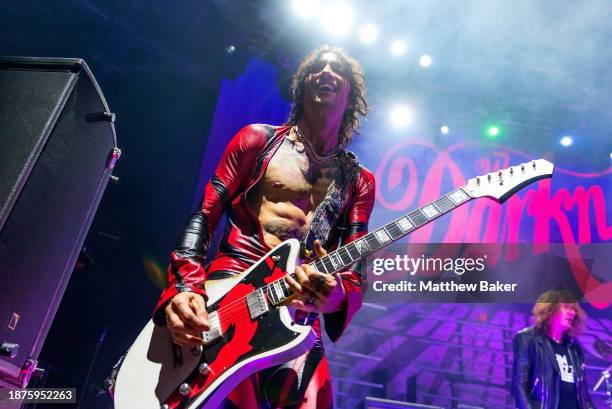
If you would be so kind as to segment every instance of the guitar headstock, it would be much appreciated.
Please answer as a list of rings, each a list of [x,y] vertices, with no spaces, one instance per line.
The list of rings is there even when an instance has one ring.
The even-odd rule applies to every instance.
[[[494,199],[502,203],[516,192],[525,186],[543,178],[548,178],[552,177],[553,169],[554,165],[548,161],[543,159],[531,161],[476,177],[468,180],[466,191],[473,198],[486,196]]]

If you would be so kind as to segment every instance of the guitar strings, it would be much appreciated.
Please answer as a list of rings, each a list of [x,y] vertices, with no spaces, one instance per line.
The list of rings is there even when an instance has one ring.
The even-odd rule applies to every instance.
[[[233,308],[238,304],[243,302],[246,297],[252,293],[246,295],[238,298],[229,304],[223,307],[223,310],[227,310]],[[319,271],[316,267],[315,268],[315,263],[321,260],[325,257],[329,257],[329,253],[327,255],[319,258],[308,264],[307,265],[316,270]],[[266,291],[271,288],[274,283],[279,281],[285,277],[281,277],[281,278],[271,283],[261,287],[262,291]],[[222,308],[218,308],[217,313],[218,317],[221,318],[221,312]],[[337,249],[336,252],[345,247],[349,245],[354,242],[350,242],[340,248]],[[327,274],[334,275],[338,272],[336,271],[331,273],[327,273],[320,271],[320,272]],[[358,261],[364,257],[359,257],[358,259],[350,261],[354,263]],[[293,277],[294,279],[293,274],[289,274]],[[231,312],[229,310],[226,314]]]
[[[227,319],[228,316],[234,312],[243,313],[242,304],[246,299],[252,292],[248,294],[240,297],[228,304],[217,309],[217,315],[220,320],[222,316]],[[284,276],[273,282],[265,285],[260,288],[262,292],[267,292],[277,281],[284,280]],[[288,275],[294,275],[292,273]],[[248,306],[246,309],[248,310]]]
[[[221,325],[221,319],[233,319],[237,316],[244,315],[245,309],[248,313],[248,306],[243,309],[242,304],[251,293],[240,297],[230,303],[230,304],[223,306],[216,310],[217,312],[217,317]],[[273,284],[281,280],[284,280],[284,276],[273,282],[262,287],[261,288],[262,291],[266,291],[273,286]],[[330,275],[334,275],[338,272],[335,272]],[[312,267],[312,263],[307,265]],[[294,275],[292,272],[290,275]]]

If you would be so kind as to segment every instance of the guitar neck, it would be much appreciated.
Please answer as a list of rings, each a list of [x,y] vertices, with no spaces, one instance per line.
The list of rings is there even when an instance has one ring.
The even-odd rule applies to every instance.
[[[438,199],[402,216],[354,241],[341,247],[310,263],[309,266],[323,273],[334,274],[347,268],[391,243],[396,241],[474,198],[468,194],[467,186],[462,186]],[[284,277],[262,288],[267,295],[268,300],[274,305],[281,304],[291,297],[292,293]]]

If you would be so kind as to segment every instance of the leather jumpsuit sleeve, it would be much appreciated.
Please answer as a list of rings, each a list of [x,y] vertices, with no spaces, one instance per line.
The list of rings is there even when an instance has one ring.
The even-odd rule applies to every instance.
[[[512,387],[512,393],[515,399],[517,409],[535,409],[539,406],[530,401],[530,388],[532,387],[531,378],[532,373],[531,363],[532,361],[529,356],[530,342],[530,338],[519,332],[513,339],[513,351],[514,359],[513,364]]]
[[[203,263],[208,252],[211,239],[221,215],[228,204],[246,182],[249,176],[249,171],[253,169],[258,154],[265,143],[265,129],[260,125],[249,125],[241,130],[232,139],[228,145],[211,180],[206,184],[201,204],[188,218],[174,250],[171,254],[171,260],[168,269],[168,282],[159,299],[153,314],[153,320],[158,325],[165,325],[165,318],[164,309],[173,296],[180,292],[188,291],[197,293],[206,298],[204,283],[206,279],[206,273]]]
[[[324,314],[325,329],[331,340],[335,342],[342,334],[354,315],[361,306],[364,293],[366,289],[367,274],[365,260],[355,264],[352,269],[339,273],[346,295],[346,300],[344,308],[337,312]],[[375,199],[375,180],[373,174],[365,168],[361,168],[356,183],[353,201],[348,212],[348,229],[345,237],[343,237],[342,244],[347,244],[367,234],[368,230],[368,223],[373,207]]]

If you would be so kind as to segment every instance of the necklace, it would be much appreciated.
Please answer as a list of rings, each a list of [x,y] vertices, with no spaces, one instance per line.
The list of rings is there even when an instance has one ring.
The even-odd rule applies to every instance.
[[[302,144],[307,155],[312,162],[317,165],[327,162],[334,159],[338,156],[339,151],[339,147],[334,148],[333,150],[326,154],[320,154],[315,150],[310,141],[305,138],[297,125],[294,126],[294,127],[297,138]]]

